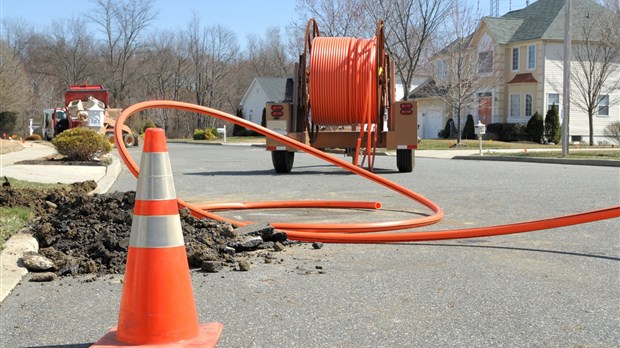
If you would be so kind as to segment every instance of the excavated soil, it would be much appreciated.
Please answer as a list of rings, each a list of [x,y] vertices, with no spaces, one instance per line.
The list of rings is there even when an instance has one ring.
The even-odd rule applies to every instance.
[[[29,229],[39,242],[40,247],[39,254],[51,259],[55,266],[49,270],[61,276],[84,274],[115,274],[124,272],[132,220],[135,192],[128,192],[88,195],[96,186],[96,182],[89,181],[71,185],[70,189],[57,189],[39,190],[4,187],[0,188],[0,206],[25,206],[34,208],[36,218],[30,222]],[[274,254],[283,249],[283,245],[288,244],[285,233],[274,230],[270,225],[254,226],[239,228],[228,223],[193,217],[187,210],[182,210],[180,214],[184,238],[190,267],[216,273],[223,267],[245,270],[245,261],[250,258],[264,258],[264,263],[281,262]]]

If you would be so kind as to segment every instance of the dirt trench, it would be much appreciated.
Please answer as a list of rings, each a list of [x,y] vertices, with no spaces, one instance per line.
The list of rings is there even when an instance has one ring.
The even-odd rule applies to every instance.
[[[132,221],[135,192],[120,192],[90,195],[87,193],[97,187],[94,181],[73,184],[69,189],[57,189],[39,190],[4,187],[0,188],[0,206],[12,207],[25,206],[35,209],[35,217],[29,224],[28,229],[38,241],[40,248],[39,253],[53,261],[54,266],[49,270],[60,276],[87,274],[103,275],[124,273]],[[225,222],[195,218],[186,210],[181,210],[180,214],[188,261],[191,268],[200,268],[208,272],[216,272],[225,267],[238,269],[241,262],[243,270],[247,270],[244,261],[250,258],[265,258],[264,263],[279,262],[283,261],[274,255],[289,243],[285,234],[266,224],[240,228]]]

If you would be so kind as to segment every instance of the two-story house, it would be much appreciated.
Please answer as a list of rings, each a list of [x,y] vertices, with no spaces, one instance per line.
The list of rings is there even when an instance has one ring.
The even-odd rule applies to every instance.
[[[524,8],[510,12],[501,17],[483,17],[476,30],[468,40],[471,49],[476,51],[478,73],[486,72],[496,78],[492,86],[484,86],[472,93],[461,111],[462,120],[468,114],[472,114],[476,123],[480,120],[483,124],[498,123],[526,123],[536,111],[544,116],[552,105],[558,105],[562,119],[563,60],[565,9],[565,0],[539,0]],[[457,119],[452,107],[447,106],[444,98],[439,98],[435,93],[438,89],[428,87],[441,84],[441,77],[449,72],[441,54],[435,57],[436,69],[433,80],[429,80],[411,92],[411,98],[417,101],[420,132],[423,137],[434,138],[450,116]],[[593,120],[594,142],[604,141],[604,128],[613,121],[620,121],[620,91],[617,86],[620,79],[620,62],[616,56],[614,68],[619,74],[612,74],[601,91]],[[571,14],[573,46],[577,47],[584,39],[580,26],[585,21],[595,21],[610,13],[592,0],[573,0]],[[574,83],[571,88],[570,129],[571,141],[587,141],[589,132],[588,114],[579,107],[579,92]],[[573,74],[579,74],[579,64],[573,56],[571,68]]]

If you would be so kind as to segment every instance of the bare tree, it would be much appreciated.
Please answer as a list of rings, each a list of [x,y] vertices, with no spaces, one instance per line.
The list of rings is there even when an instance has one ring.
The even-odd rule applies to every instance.
[[[76,17],[66,20],[54,20],[52,27],[49,48],[46,53],[50,66],[50,74],[58,77],[60,83],[65,86],[87,82],[91,77],[94,47],[94,38],[84,23],[83,19]]]
[[[96,14],[88,17],[105,37],[105,51],[104,58],[106,70],[104,78],[115,105],[123,107],[128,98],[126,94],[129,82],[134,78],[136,69],[130,69],[132,60],[142,47],[142,35],[157,16],[152,4],[152,0],[125,0],[121,1],[105,0],[96,0]]]
[[[233,68],[239,54],[239,49],[235,33],[221,26],[201,27],[199,19],[195,16],[187,29],[188,44],[187,42],[188,55],[192,68],[193,77],[191,81],[192,89],[195,94],[195,100],[197,104],[214,108],[220,108],[226,105],[228,93],[232,90],[231,86],[225,83],[227,77],[233,73]],[[215,121],[211,118],[204,122],[205,118],[197,118],[196,128],[203,128],[207,126],[205,123],[211,124]]]
[[[451,2],[446,0],[382,0],[377,2],[369,0],[367,7],[371,17],[376,22],[379,18],[384,18],[386,33],[386,48],[391,58],[395,62],[396,74],[403,85],[405,99],[407,99],[410,91],[413,78],[419,63],[424,56],[424,52],[433,36],[445,18]]]
[[[620,20],[617,14],[610,13],[602,13],[595,16],[586,16],[578,25],[579,33],[576,40],[573,40],[573,58],[570,77],[573,88],[576,92],[571,102],[588,115],[589,133],[589,144],[594,146],[594,134],[593,121],[594,117],[599,111],[599,106],[608,107],[615,102],[610,97],[611,92],[620,88]]]
[[[618,15],[620,15],[620,1],[618,0],[598,0],[598,1],[601,5],[614,13]]]
[[[30,92],[27,80],[27,76],[23,66],[18,56],[2,41],[0,43],[0,112],[10,111],[11,112],[21,112],[26,107],[30,100]]]
[[[298,15],[296,19],[292,20],[287,27],[289,41],[288,43],[290,56],[296,58],[303,51],[304,45],[304,39],[307,22],[312,18],[316,19],[322,36],[351,37],[364,37],[374,35],[374,25],[369,25],[365,8],[366,0],[297,0],[295,8]]]
[[[34,34],[34,30],[31,24],[27,23],[23,19],[7,17],[8,18],[2,18],[2,26],[0,26],[2,30],[2,38],[7,48],[11,51],[23,62],[28,56],[27,51],[30,39]]]
[[[480,39],[473,34],[476,28],[476,24],[470,13],[470,9],[458,6],[454,6],[450,11],[450,17],[447,21],[446,33],[450,33],[452,41],[441,51],[433,57],[435,64],[433,75],[434,82],[430,87],[432,93],[443,101],[449,109],[449,113],[457,118],[457,145],[461,140],[461,129],[462,113],[475,101],[476,94],[493,91],[501,82],[501,71],[493,55],[494,48],[491,40],[485,41]]]
[[[289,72],[291,68],[291,61],[287,54],[279,27],[271,27],[266,29],[263,37],[258,37],[254,34],[248,35],[247,59],[253,69],[256,76],[285,77]]]
[[[316,19],[320,26],[321,34],[325,36],[349,36],[356,37],[365,36],[367,27],[365,21],[365,15],[364,0],[297,0],[296,6],[296,10],[299,15],[298,19],[290,25],[304,32],[305,32],[307,21],[311,18]]]
[[[144,54],[141,74],[144,75],[144,98],[152,99],[183,100],[190,100],[183,92],[188,89],[185,82],[188,78],[190,68],[185,39],[181,33],[166,31],[162,32],[154,32],[149,39],[148,49]],[[167,109],[158,109],[156,110],[149,110],[148,115],[158,125],[164,128],[170,137],[181,136],[177,129],[177,123],[170,121],[180,113],[175,110]]]

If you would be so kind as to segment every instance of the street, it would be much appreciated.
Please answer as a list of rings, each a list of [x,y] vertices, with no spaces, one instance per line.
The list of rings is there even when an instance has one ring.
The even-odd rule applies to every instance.
[[[620,340],[620,218],[570,227],[505,236],[434,242],[379,245],[326,244],[319,251],[302,242],[274,255],[283,262],[267,264],[255,262],[249,272],[228,271],[212,274],[191,271],[200,322],[220,322],[225,325],[218,347],[595,347],[617,346]],[[620,169],[609,167],[449,160],[418,158],[413,173],[397,173],[395,157],[378,156],[375,165],[377,173],[436,202],[447,214],[439,224],[421,229],[425,231],[504,224],[581,212],[620,204]],[[383,187],[304,154],[297,153],[292,174],[276,175],[268,152],[259,147],[168,144],[177,196],[189,202],[225,202],[291,200],[346,200],[381,201],[383,209],[375,211],[347,210],[257,210],[225,212],[221,215],[241,220],[274,222],[360,222],[405,219],[429,213],[427,209]],[[116,325],[122,286],[120,275],[100,277],[91,282],[83,277],[65,278],[49,283],[31,283],[27,276],[0,306],[0,347],[86,347],[101,337],[110,326]],[[125,167],[111,191],[135,190],[136,181]],[[135,161],[139,161],[139,148],[131,148]]]

